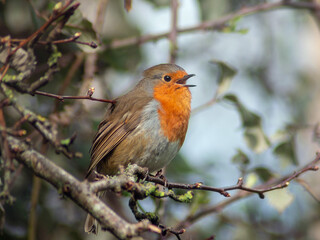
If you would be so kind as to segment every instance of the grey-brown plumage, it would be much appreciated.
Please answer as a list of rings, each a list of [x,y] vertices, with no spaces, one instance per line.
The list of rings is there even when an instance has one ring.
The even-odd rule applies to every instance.
[[[185,85],[186,80],[193,75],[189,75],[180,67],[174,64],[160,64],[144,71],[143,75],[144,77],[133,90],[115,100],[115,103],[109,106],[104,120],[99,124],[98,131],[94,139],[91,151],[91,160],[87,175],[87,178],[95,168],[100,174],[112,175],[116,174],[121,165],[126,166],[130,163],[136,163],[143,167],[148,167],[151,172],[161,169],[169,163],[177,153],[183,142],[187,128],[190,112],[190,105],[191,95],[188,87],[192,85]],[[97,228],[92,217],[88,215],[85,226],[85,232],[96,232]]]

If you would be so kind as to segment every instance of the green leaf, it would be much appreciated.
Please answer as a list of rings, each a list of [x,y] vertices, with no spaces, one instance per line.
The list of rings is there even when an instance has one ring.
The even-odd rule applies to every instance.
[[[248,157],[244,152],[239,149],[237,149],[237,154],[232,157],[232,161],[233,163],[241,165],[242,167],[246,167],[250,162],[249,158]]]
[[[170,2],[172,1],[168,0],[148,0],[146,1],[154,6],[154,7],[159,8],[168,7],[170,6]]]
[[[70,18],[67,25],[62,29],[62,32],[67,35],[73,35],[81,31],[81,35],[79,39],[81,41],[91,43],[93,40],[93,42],[97,42],[98,41],[97,34],[93,27],[92,23],[82,15],[81,11],[75,11],[73,15]],[[86,52],[93,52],[96,50],[88,46],[82,44],[78,44],[77,46]]]
[[[241,117],[242,121],[243,127],[253,127],[257,126],[261,124],[261,118],[257,114],[250,111],[240,102],[236,96],[232,94],[229,94],[224,96],[224,99],[230,101],[236,106],[239,113]]]
[[[53,47],[54,51],[50,56],[48,59],[48,63],[49,67],[51,67],[57,64],[59,59],[62,55],[61,52],[59,52],[57,47]]]
[[[207,191],[195,191],[195,192],[192,203],[191,204],[189,214],[191,215],[195,214],[198,209],[204,205],[208,204],[210,201],[209,192]]]
[[[71,141],[71,139],[69,138],[65,139],[64,139],[60,141],[60,144],[65,146],[69,146]]]
[[[222,14],[229,11],[229,1],[221,0],[214,0],[216,1],[208,0],[198,0],[197,4],[199,8],[199,12],[201,19],[202,22],[205,21],[216,19],[220,18],[220,17],[224,15]]]
[[[268,149],[270,145],[270,143],[263,131],[260,125],[255,127],[250,127],[246,128],[244,134],[244,138],[249,148],[250,147],[254,152],[259,153],[260,153]]]
[[[265,167],[257,167],[253,169],[252,172],[256,173],[259,178],[264,182],[268,181],[269,180],[274,177],[275,174],[274,173],[270,171],[271,170]]]
[[[227,100],[233,103],[236,107],[240,115],[242,121],[242,125],[245,129],[244,134],[244,138],[249,148],[251,148],[254,152],[259,153],[263,152],[264,151],[269,148],[270,144],[270,142],[264,133],[261,124],[261,117],[255,113],[248,110],[238,99],[235,95],[231,94],[228,94],[223,97],[224,100]]]
[[[260,125],[261,121],[261,117],[256,114],[252,112],[247,109],[241,104],[239,104],[238,109],[240,113],[242,120],[244,128],[245,127],[255,127],[259,125]]]
[[[176,155],[176,156],[173,160],[168,168],[166,169],[166,173],[170,176],[177,178],[178,177],[182,177],[192,173],[196,173],[197,170],[193,169],[195,168],[191,166],[181,153],[180,153]]]
[[[238,23],[240,19],[241,21],[242,16],[238,16],[240,17],[236,17],[230,20],[226,26],[222,29],[222,32],[227,33],[237,33],[244,34],[248,33],[249,29],[245,28],[241,29],[237,29],[237,23]]]
[[[270,205],[274,207],[279,213],[282,213],[293,201],[294,200],[294,196],[287,190],[289,189],[282,189],[280,190],[271,191],[266,193],[265,194],[266,198],[267,198]]]
[[[246,179],[245,186],[249,188],[253,187],[257,182],[258,181],[258,177],[257,174],[253,173],[251,173],[247,175]]]
[[[220,95],[227,91],[229,88],[231,84],[231,82],[234,76],[236,75],[237,71],[236,69],[226,63],[222,61],[214,60],[209,61],[214,64],[218,65],[220,72],[218,80],[218,85],[217,94]]]
[[[298,161],[296,156],[295,151],[294,137],[292,136],[287,140],[282,142],[278,145],[275,148],[273,152],[281,161],[283,166],[290,164],[298,165]]]
[[[228,94],[224,96],[223,99],[227,100],[235,104],[238,104],[238,98],[233,94]]]
[[[99,53],[99,59],[105,64],[109,65],[118,70],[128,71],[129,69],[133,70],[141,60],[141,55],[140,48],[136,46],[127,46],[129,47],[125,47],[117,49],[108,49],[104,51]]]

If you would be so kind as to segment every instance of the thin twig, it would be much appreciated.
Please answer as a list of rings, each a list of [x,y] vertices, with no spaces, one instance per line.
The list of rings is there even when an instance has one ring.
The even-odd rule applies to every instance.
[[[50,142],[55,149],[57,153],[62,153],[69,158],[78,157],[81,155],[78,153],[71,152],[68,148],[69,146],[62,144],[58,138],[56,129],[55,128],[52,123],[45,118],[36,114],[33,112],[24,108],[19,104],[18,103],[11,90],[3,84],[1,86],[0,84],[0,89],[3,93],[5,97],[9,98],[11,104],[14,108],[21,116],[26,118],[29,124],[33,126],[46,140]],[[3,132],[5,131],[0,131]]]
[[[239,10],[235,12],[222,17],[217,20],[209,21],[204,22],[196,26],[178,29],[177,30],[178,33],[185,33],[204,30],[216,30],[220,29],[224,26],[231,20],[235,18],[253,14],[259,12],[269,11],[275,9],[286,7],[300,9],[307,9],[311,11],[316,11],[320,8],[319,4],[308,2],[301,2],[283,1],[272,3],[269,2],[264,3],[250,7],[246,7]],[[149,35],[139,36],[113,40],[110,44],[103,47],[105,49],[113,49],[125,47],[135,45],[140,45],[146,42],[155,41],[164,38],[169,38],[171,30],[170,32],[153,35]]]
[[[92,48],[97,48],[98,46],[96,43],[92,42],[90,42],[90,43],[77,40],[81,35],[81,32],[76,32],[72,37],[65,39],[56,40],[52,41],[38,41],[37,44],[45,45],[52,44],[62,44],[74,42],[75,43],[84,45],[88,46]],[[14,42],[22,42],[27,40],[25,39],[12,39],[9,41]]]
[[[89,95],[85,96],[62,96],[45,92],[39,91],[35,91],[34,94],[50,97],[55,98],[61,101],[63,101],[67,99],[79,99],[90,100],[94,101],[105,102],[114,104],[115,102],[114,100],[110,100],[97,98],[94,98]]]
[[[178,183],[171,183],[159,177],[156,177],[148,175],[145,179],[147,181],[156,183],[166,187],[170,189],[176,188],[180,189],[195,190],[203,190],[217,192],[226,197],[230,197],[230,195],[226,190],[225,188],[217,188],[209,186],[204,185],[201,183],[188,184]]]
[[[171,9],[172,17],[171,30],[169,35],[170,45],[170,58],[169,62],[171,63],[175,63],[177,55],[177,47],[178,49],[177,42],[177,24],[178,6],[178,0],[172,0],[171,3]]]
[[[97,9],[96,16],[94,23],[94,28],[98,34],[101,34],[103,27],[103,25],[105,21],[105,17],[106,11],[109,1],[110,0],[99,0]]]
[[[202,218],[209,215],[220,211],[231,204],[241,199],[249,196],[255,193],[260,193],[260,191],[266,192],[278,189],[287,184],[284,184],[296,178],[306,171],[316,171],[318,167],[316,165],[320,160],[320,155],[318,152],[316,157],[313,161],[306,165],[298,171],[290,175],[283,177],[279,179],[273,179],[255,188],[259,191],[246,191],[246,189],[242,189],[245,191],[240,191],[235,195],[221,202],[216,205],[203,208],[196,213],[188,216],[186,218],[176,225],[175,229],[186,228],[192,224]]]
[[[314,192],[306,181],[302,179],[296,179],[297,182],[312,196],[314,200],[318,202],[319,204],[320,202],[320,197],[316,195],[316,193]]]
[[[7,60],[20,48],[32,40],[39,38],[40,35],[56,20],[62,16],[67,14],[68,12],[73,11],[79,7],[80,3],[76,3],[69,8],[68,7],[72,4],[73,0],[68,0],[64,6],[61,6],[61,8],[54,10],[53,14],[49,17],[48,21],[45,22],[37,31],[32,34],[27,38],[21,42],[20,43],[10,54],[9,56],[8,54]],[[68,9],[65,11],[63,10]]]
[[[212,99],[205,103],[193,109],[192,110],[192,115],[196,114],[209,107],[213,105],[219,101],[218,95],[218,91],[215,91],[215,93]]]
[[[173,233],[171,234],[175,235],[178,240],[181,240],[180,235],[183,235],[181,234],[185,233],[186,230],[185,229],[175,230],[175,229],[171,227],[167,227],[161,224],[159,226],[162,230],[162,234],[164,237],[167,233],[168,232]]]
[[[0,79],[0,83],[1,83],[3,78],[6,74],[9,68],[9,63],[7,63],[4,65],[4,69],[1,74]]]
[[[85,53],[81,52],[75,55],[76,58],[73,62],[67,73],[65,78],[64,78],[62,86],[61,85],[58,91],[58,95],[63,95],[66,89],[70,84],[72,79],[76,72],[79,68],[83,61],[85,56]],[[57,108],[58,110],[58,105],[59,101],[58,98],[55,103],[54,109],[53,112],[56,112]]]
[[[290,181],[298,177],[305,172],[310,171],[316,171],[320,168],[317,165],[320,160],[320,153],[317,153],[316,158],[310,163],[305,166],[299,170],[284,178],[278,179],[275,184],[269,185],[264,185],[260,187],[254,188],[249,188],[244,186],[243,178],[239,178],[237,184],[233,186],[218,188],[213,187],[204,185],[201,183],[190,184],[176,183],[171,183],[166,181],[159,177],[155,177],[148,175],[145,180],[152,182],[171,188],[201,190],[217,192],[226,197],[230,197],[228,191],[235,190],[241,190],[258,194],[260,198],[264,198],[264,193],[278,189],[284,188],[288,186]]]

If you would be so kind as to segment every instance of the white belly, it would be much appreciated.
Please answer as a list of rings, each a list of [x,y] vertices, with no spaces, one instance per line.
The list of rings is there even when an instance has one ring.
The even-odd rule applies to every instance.
[[[148,136],[150,143],[146,147],[144,156],[139,162],[140,167],[148,167],[150,172],[159,170],[169,164],[176,155],[180,148],[179,141],[173,142],[169,142],[162,132],[160,127],[160,123],[158,115],[158,109],[160,105],[156,100],[152,100],[145,108],[142,114],[142,118],[141,123],[137,130],[138,133],[142,128]]]

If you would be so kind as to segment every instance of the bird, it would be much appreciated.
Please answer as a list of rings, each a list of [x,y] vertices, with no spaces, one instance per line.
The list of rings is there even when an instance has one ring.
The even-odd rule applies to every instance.
[[[91,159],[86,178],[87,178],[95,171],[101,174],[111,176],[116,174],[121,166],[125,167],[129,164],[136,164],[141,167],[145,167],[151,172],[155,172],[167,166],[176,155],[180,149],[184,142],[188,126],[191,110],[191,93],[189,88],[197,85],[187,84],[187,80],[196,74],[189,74],[181,67],[175,64],[167,64],[156,65],[147,69],[143,73],[143,77],[133,89],[124,95],[114,99],[113,103],[108,106],[104,119],[100,122],[90,150]],[[97,233],[97,223],[89,213],[85,223],[85,232],[92,233]]]

